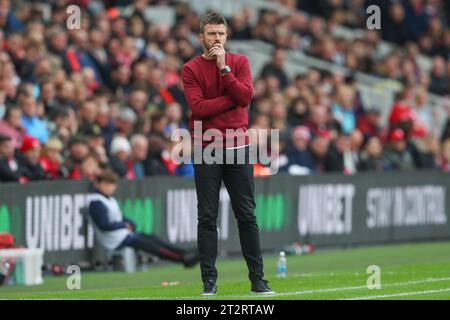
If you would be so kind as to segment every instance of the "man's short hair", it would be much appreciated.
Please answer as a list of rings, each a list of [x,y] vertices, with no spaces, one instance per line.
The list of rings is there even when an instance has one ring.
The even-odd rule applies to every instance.
[[[117,175],[114,171],[110,170],[104,170],[103,172],[96,176],[95,181],[96,183],[100,183],[104,182],[113,184],[117,184],[118,180],[118,176]]]
[[[227,30],[228,30],[228,26],[226,20],[223,16],[216,12],[210,12],[202,17],[200,23],[200,33],[203,34],[205,25],[210,24],[221,24],[225,25],[226,29]]]

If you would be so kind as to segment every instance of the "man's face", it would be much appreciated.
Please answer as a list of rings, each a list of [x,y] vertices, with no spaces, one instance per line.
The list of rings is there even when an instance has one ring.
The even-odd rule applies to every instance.
[[[16,109],[12,110],[9,116],[8,121],[13,127],[17,129],[21,128],[21,119],[22,113],[20,109]]]
[[[130,95],[129,100],[129,104],[133,109],[134,110],[139,113],[145,111],[145,108],[148,100],[148,96],[146,92],[144,91],[133,91]]]
[[[89,152],[89,149],[87,145],[83,143],[74,143],[70,148],[71,158],[77,161],[81,161]]]
[[[22,108],[23,114],[24,114],[29,117],[33,117],[36,113],[37,111],[36,101],[35,103],[34,97],[30,96],[23,96],[19,103],[20,103]]]
[[[39,162],[39,157],[41,152],[41,148],[42,147],[38,146],[34,148],[29,150],[30,151],[25,152],[25,156],[28,161],[32,164],[35,165]]]
[[[211,49],[214,44],[219,44],[217,43],[224,45],[226,41],[227,37],[227,33],[226,26],[222,24],[208,24],[203,27],[205,28],[204,29],[203,34],[200,34],[200,39],[203,44],[205,49],[208,51]]]
[[[146,159],[147,158],[148,150],[148,144],[146,140],[136,140],[132,145],[132,153],[135,160],[142,161]]]
[[[349,151],[351,148],[351,142],[350,137],[346,136],[339,136],[336,142],[336,146],[339,152],[344,153],[342,152]]]

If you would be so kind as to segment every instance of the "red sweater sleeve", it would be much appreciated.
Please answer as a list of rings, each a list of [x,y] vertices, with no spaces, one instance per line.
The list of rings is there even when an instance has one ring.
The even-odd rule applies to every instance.
[[[202,90],[195,76],[192,71],[187,66],[183,66],[182,72],[182,76],[185,96],[188,104],[191,108],[193,117],[197,119],[203,119],[213,117],[222,113],[235,106],[236,102],[231,99],[230,96],[222,96],[212,99],[206,99],[203,94]]]
[[[253,96],[253,84],[251,74],[250,66],[247,57],[242,56],[242,61],[241,65],[237,71],[236,70],[236,75],[230,72],[222,77],[229,94],[236,104],[242,107],[247,107],[250,103]]]

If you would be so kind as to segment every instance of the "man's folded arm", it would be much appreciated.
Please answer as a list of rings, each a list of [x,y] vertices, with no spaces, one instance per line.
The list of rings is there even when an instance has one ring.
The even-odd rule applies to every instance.
[[[192,72],[189,68],[183,67],[182,74],[185,95],[189,106],[191,108],[193,117],[197,119],[204,119],[216,116],[236,106],[236,103],[230,96],[226,95],[211,99],[206,99],[203,94],[202,90],[198,84],[197,80]]]
[[[233,101],[235,101],[237,105],[243,107],[247,107],[250,103],[253,96],[253,82],[252,82],[250,66],[247,58],[245,56],[243,62],[235,76],[231,71],[222,77],[229,94]]]

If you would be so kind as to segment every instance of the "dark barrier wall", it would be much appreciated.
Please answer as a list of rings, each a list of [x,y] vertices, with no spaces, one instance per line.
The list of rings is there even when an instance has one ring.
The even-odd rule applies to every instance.
[[[450,239],[450,210],[446,200],[450,198],[450,175],[437,172],[408,172],[410,173],[360,174],[353,176],[331,175],[296,177],[280,175],[256,180],[256,213],[261,233],[262,248],[268,250],[280,248],[294,241],[308,241],[317,246],[350,246],[374,243],[388,243],[406,241],[444,239]],[[0,184],[0,231],[11,231],[20,244],[29,247],[45,248],[45,263],[77,263],[90,260],[97,254],[94,250],[94,232],[80,210],[87,204],[91,187],[87,182],[62,181],[23,184]],[[122,210],[126,216],[136,221],[139,232],[151,233],[187,247],[196,246],[196,195],[193,178],[159,177],[136,181],[121,181],[117,194]],[[220,251],[240,251],[236,224],[227,191],[223,189],[221,193],[218,221],[220,244]]]

